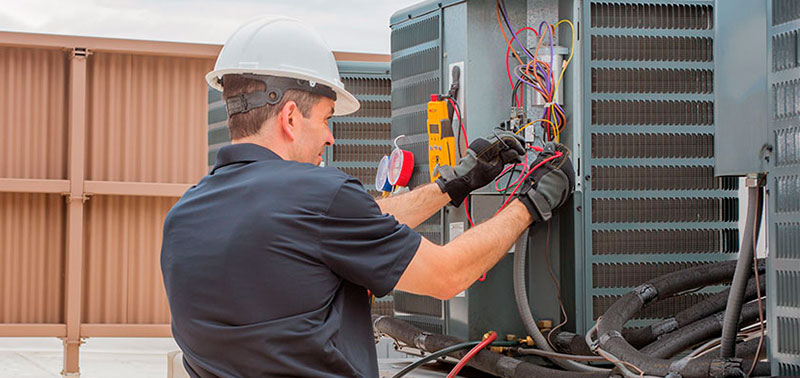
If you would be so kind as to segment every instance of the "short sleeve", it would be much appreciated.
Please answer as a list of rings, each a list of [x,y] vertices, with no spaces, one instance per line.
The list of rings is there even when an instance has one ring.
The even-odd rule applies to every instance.
[[[395,286],[416,252],[421,242],[421,236],[407,226],[399,223],[393,216],[381,213],[379,206],[356,179],[349,178],[342,185],[334,197],[326,213],[321,218],[320,235],[321,259],[334,272],[345,279],[366,288],[379,297],[388,294]]]

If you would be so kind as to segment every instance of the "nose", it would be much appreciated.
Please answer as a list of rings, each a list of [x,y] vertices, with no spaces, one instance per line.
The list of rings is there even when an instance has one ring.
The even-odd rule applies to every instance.
[[[332,145],[336,142],[335,141],[334,137],[330,128],[328,128],[327,137],[325,143],[328,146]]]

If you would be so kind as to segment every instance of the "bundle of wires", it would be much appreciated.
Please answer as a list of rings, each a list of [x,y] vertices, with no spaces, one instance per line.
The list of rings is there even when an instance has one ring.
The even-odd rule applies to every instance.
[[[533,123],[539,122],[544,131],[546,141],[559,141],[559,137],[566,125],[566,117],[563,107],[555,102],[561,81],[574,54],[574,44],[575,36],[573,24],[568,20],[562,20],[553,25],[543,21],[539,26],[538,31],[530,27],[523,27],[515,32],[510,23],[504,0],[496,0],[496,8],[497,20],[507,45],[506,60],[506,66],[508,77],[512,90],[512,104],[516,103],[516,107],[522,107],[524,94],[519,89],[522,84],[527,85],[542,96],[546,103],[542,116],[537,120],[524,126],[523,129]],[[561,69],[556,80],[556,70],[553,66],[554,48],[553,34],[556,28],[563,23],[568,24],[572,29],[572,39],[569,57]],[[531,53],[523,44],[518,37],[522,31],[531,31],[537,36],[538,40],[535,53]],[[538,59],[538,53],[547,36],[550,40],[550,60],[546,62]],[[513,70],[516,83],[512,77],[512,71],[509,65],[509,55],[514,57],[519,63]],[[514,41],[528,58],[521,57],[514,46]],[[505,31],[506,27],[511,35],[510,41]]]

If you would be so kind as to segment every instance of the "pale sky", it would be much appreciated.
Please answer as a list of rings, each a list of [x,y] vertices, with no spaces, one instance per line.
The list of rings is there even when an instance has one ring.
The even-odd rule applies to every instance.
[[[324,37],[333,50],[340,51],[390,53],[390,41],[389,18],[396,11],[422,1],[418,0],[202,0],[3,0],[0,9],[0,30],[9,31],[136,39],[222,44],[239,25],[256,16],[267,14],[279,14],[297,18],[316,28]]]

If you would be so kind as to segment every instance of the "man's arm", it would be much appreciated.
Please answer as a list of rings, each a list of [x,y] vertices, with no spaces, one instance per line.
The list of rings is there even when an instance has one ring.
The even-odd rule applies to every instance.
[[[431,183],[419,187],[413,190],[403,194],[380,199],[376,201],[382,212],[392,215],[401,223],[407,225],[412,228],[416,227],[429,218],[438,211],[450,201],[449,195],[442,192],[436,184]]]
[[[519,200],[514,200],[501,212],[487,221],[467,231],[446,245],[439,246],[423,238],[416,254],[399,280],[395,289],[423,295],[427,295],[446,300],[465,290],[478,278],[494,266],[506,253],[533,220],[527,208]]]

